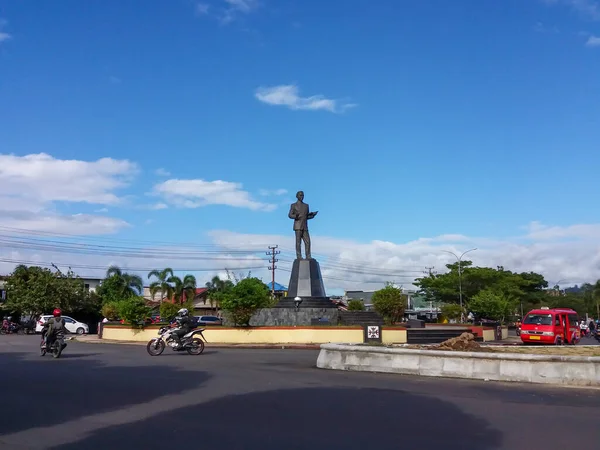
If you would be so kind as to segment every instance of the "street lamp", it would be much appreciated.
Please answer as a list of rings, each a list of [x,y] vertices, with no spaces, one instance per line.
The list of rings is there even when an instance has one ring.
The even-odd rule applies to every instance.
[[[461,323],[464,323],[463,301],[462,294],[462,271],[461,267],[462,257],[466,254],[473,251],[477,250],[477,248],[473,248],[464,252],[459,257],[454,253],[450,251],[443,250],[443,251],[452,255],[457,259],[458,263],[459,285],[459,297],[461,313]]]
[[[297,295],[294,299],[294,303],[297,311],[299,310],[299,307],[302,302],[302,298],[298,296]]]

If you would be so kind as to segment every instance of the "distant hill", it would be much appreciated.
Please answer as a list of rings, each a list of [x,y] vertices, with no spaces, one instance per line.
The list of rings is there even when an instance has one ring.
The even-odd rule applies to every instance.
[[[567,293],[571,293],[576,294],[582,292],[582,289],[577,285],[575,285],[575,286],[567,288],[564,289],[564,292]]]

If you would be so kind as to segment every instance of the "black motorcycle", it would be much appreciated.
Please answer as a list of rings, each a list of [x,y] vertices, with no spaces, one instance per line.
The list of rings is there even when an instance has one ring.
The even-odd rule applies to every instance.
[[[64,350],[68,345],[64,342],[64,338],[53,338],[49,345],[45,345],[45,337],[48,329],[42,329],[42,338],[40,346],[40,355],[45,356],[47,352],[50,352],[54,358],[59,358]]]
[[[163,353],[164,350],[167,344],[175,351],[186,351],[191,355],[200,355],[204,350],[205,346],[203,340],[206,341],[203,335],[204,329],[194,329],[181,338],[181,345],[178,345],[176,340],[173,337],[173,332],[177,329],[165,326],[161,328],[158,333],[159,336],[150,340],[147,345],[147,352],[152,356],[157,356]]]

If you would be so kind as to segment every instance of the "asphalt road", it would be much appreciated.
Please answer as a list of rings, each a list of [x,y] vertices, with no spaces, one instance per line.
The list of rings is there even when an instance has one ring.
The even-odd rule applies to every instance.
[[[600,391],[376,374],[327,371],[314,368],[318,351],[281,350],[207,349],[201,357],[167,351],[159,357],[150,357],[143,346],[70,343],[61,359],[39,356],[37,336],[0,336],[0,384],[2,403],[0,418],[0,449],[155,449],[174,448],[290,450],[295,449],[424,449],[451,450],[600,448]]]

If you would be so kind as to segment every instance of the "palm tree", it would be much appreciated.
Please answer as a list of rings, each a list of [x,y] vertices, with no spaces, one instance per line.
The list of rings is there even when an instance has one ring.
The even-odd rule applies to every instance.
[[[172,299],[174,292],[174,287],[170,284],[169,279],[174,276],[172,268],[166,268],[161,271],[156,270],[152,270],[148,275],[148,279],[155,277],[157,280],[152,282],[149,287],[151,296],[153,300],[158,292],[162,293],[161,294],[161,302],[166,298]]]
[[[143,281],[140,276],[127,273],[122,271],[122,269],[114,265],[109,267],[106,273],[106,278],[114,278],[120,287],[121,293],[124,298],[132,296],[138,296],[142,294],[143,290]]]
[[[167,281],[168,283],[172,283],[173,287],[174,293],[175,298],[179,298],[182,304],[186,301],[191,300],[195,297],[196,289],[196,278],[192,275],[187,274],[183,279],[176,276],[171,276]]]
[[[211,281],[206,283],[205,286],[208,290],[207,296],[210,304],[213,309],[215,306],[219,307],[219,301],[222,294],[226,291],[230,289],[234,286],[234,282],[229,279],[227,280],[221,280],[219,276],[216,276],[211,279]]]

